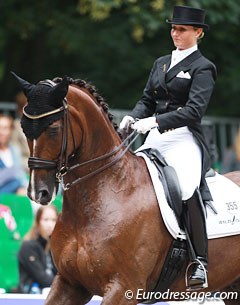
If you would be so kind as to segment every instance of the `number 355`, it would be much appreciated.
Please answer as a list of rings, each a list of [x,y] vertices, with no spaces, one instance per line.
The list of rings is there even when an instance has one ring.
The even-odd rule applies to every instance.
[[[238,208],[238,204],[235,202],[230,202],[226,203],[227,206],[227,210],[232,211],[233,210],[237,210]]]

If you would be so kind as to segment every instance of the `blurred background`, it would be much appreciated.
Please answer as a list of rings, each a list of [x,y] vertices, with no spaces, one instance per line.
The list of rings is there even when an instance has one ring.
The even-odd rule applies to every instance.
[[[205,35],[200,47],[202,53],[216,64],[218,71],[218,78],[214,94],[209,109],[208,115],[240,116],[240,107],[238,103],[240,87],[239,83],[240,59],[239,61],[240,46],[238,37],[240,22],[240,2],[233,0],[105,0],[56,0],[52,1],[44,0],[39,1],[33,0],[0,0],[0,100],[13,102],[17,89],[16,84],[9,72],[14,71],[24,78],[33,83],[43,79],[66,75],[76,78],[82,78],[94,84],[112,108],[130,109],[140,96],[144,87],[154,60],[158,57],[170,53],[174,47],[170,35],[170,25],[164,21],[171,16],[173,5],[188,5],[196,7],[201,7],[207,10],[206,21],[210,26],[210,30]]]

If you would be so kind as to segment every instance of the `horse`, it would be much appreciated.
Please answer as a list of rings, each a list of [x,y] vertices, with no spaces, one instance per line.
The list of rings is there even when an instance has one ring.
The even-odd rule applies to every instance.
[[[63,78],[56,77],[52,81],[46,80],[34,85],[15,75],[28,99],[28,103],[23,115],[29,122],[31,129],[39,122],[40,134],[36,137],[27,136],[30,153],[29,163],[30,173],[28,195],[31,200],[43,205],[50,204],[54,199],[61,181],[63,190],[63,201],[62,210],[51,238],[51,247],[54,260],[58,271],[44,305],[80,305],[87,304],[95,294],[102,297],[101,305],[135,305],[142,301],[136,298],[138,291],[152,292],[156,284],[173,238],[167,230],[161,216],[149,173],[144,160],[134,154],[120,137],[106,103],[94,87],[81,79]],[[240,292],[240,235],[209,240],[209,288],[196,292]],[[184,267],[179,275],[169,288],[171,292],[185,293]],[[39,86],[49,87],[54,98],[46,98],[40,89],[37,96],[32,93]],[[240,186],[240,171],[226,175]],[[33,100],[39,97],[43,104],[40,114],[35,110]],[[225,305],[238,305],[240,298],[235,299],[224,299]],[[42,130],[41,127],[47,119],[60,113],[61,116],[49,121]],[[22,124],[23,130],[27,135],[27,125]],[[60,100],[56,102],[56,95]]]

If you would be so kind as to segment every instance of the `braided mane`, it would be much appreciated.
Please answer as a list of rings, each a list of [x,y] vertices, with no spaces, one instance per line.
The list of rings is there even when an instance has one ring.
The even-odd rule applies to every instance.
[[[68,80],[69,80],[69,84],[77,85],[80,88],[86,89],[89,93],[96,101],[102,108],[107,115],[115,130],[118,131],[118,125],[113,121],[114,119],[114,115],[109,112],[109,107],[107,103],[105,102],[103,97],[98,93],[96,87],[88,83],[84,80],[80,79],[75,79],[75,80],[69,77]],[[58,83],[62,81],[62,78],[58,77],[57,77],[52,80],[52,81],[56,83]]]

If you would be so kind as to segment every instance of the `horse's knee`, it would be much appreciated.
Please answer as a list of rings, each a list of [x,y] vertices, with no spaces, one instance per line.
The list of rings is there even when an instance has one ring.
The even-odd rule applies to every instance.
[[[91,300],[92,296],[84,287],[78,286],[76,287],[71,285],[67,282],[59,275],[57,275],[54,280],[49,293],[46,300],[45,305],[63,305],[61,304],[68,305],[85,305]]]

